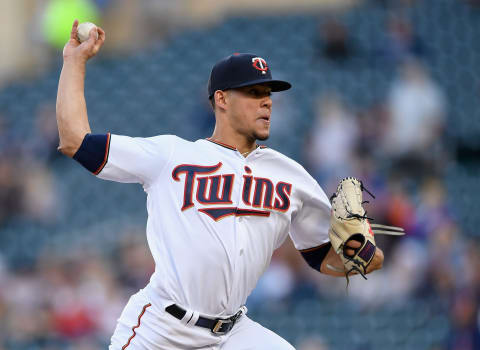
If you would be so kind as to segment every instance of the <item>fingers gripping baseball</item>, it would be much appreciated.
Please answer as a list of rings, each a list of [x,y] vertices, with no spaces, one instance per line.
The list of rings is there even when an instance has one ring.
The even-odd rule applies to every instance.
[[[345,243],[345,248],[344,250],[346,255],[351,257],[352,256],[354,255],[357,249],[361,247],[361,242],[354,240],[350,240]]]
[[[105,42],[105,31],[99,27],[95,27],[90,30],[89,37],[87,41],[80,43],[77,38],[79,21],[75,20],[72,26],[72,28],[69,41],[66,44],[63,51],[63,55],[64,59],[71,58],[79,59],[86,61],[96,55]]]

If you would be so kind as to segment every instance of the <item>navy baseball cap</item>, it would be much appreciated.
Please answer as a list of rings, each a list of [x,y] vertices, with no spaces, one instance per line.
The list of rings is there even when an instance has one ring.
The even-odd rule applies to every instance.
[[[277,80],[272,79],[271,71],[265,59],[253,54],[245,53],[235,53],[217,62],[212,69],[208,84],[208,94],[210,99],[217,90],[224,90],[259,84],[264,84],[270,86],[273,92],[287,90],[291,88],[291,84],[285,81]]]

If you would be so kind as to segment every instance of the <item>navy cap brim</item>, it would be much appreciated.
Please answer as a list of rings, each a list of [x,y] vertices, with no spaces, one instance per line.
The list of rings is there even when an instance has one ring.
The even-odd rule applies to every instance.
[[[271,87],[273,93],[274,92],[284,91],[289,89],[293,86],[291,84],[285,81],[277,80],[258,79],[241,84],[239,84],[229,87],[230,89],[234,88],[238,88],[242,87],[255,85],[259,84],[264,85]]]

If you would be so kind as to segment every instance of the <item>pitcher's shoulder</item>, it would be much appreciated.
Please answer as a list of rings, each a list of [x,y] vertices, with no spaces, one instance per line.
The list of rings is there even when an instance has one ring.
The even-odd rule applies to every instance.
[[[311,176],[305,168],[300,163],[286,155],[274,149],[267,147],[260,147],[264,148],[262,150],[267,157],[276,164],[284,169],[288,169],[304,176],[311,178]]]
[[[170,134],[159,134],[161,135],[157,135],[145,138],[148,140],[150,140],[153,142],[160,142],[164,141],[177,142],[188,142],[188,141],[183,139],[180,137],[176,135]]]
[[[182,138],[176,135],[170,134],[161,134],[163,135],[158,135],[150,137],[145,138],[145,140],[149,141],[158,146],[163,146],[167,145],[177,147],[186,147],[193,146],[194,142],[189,141]]]

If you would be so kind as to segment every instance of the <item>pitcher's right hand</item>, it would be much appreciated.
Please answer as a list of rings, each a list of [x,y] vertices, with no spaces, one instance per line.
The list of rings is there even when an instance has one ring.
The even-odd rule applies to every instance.
[[[105,33],[103,29],[99,27],[94,28],[90,31],[88,40],[81,43],[77,40],[77,30],[79,22],[75,20],[72,26],[72,28],[69,41],[66,44],[63,50],[63,56],[64,60],[71,60],[69,59],[77,60],[84,63],[91,58],[97,54],[97,53],[103,45],[105,40]],[[94,30],[98,30],[98,40],[95,34]]]

